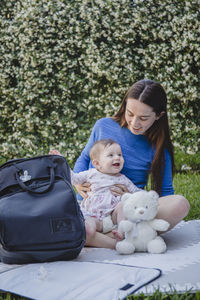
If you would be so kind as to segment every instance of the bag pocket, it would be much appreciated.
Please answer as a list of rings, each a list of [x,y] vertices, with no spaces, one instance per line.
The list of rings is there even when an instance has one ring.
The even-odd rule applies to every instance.
[[[63,249],[68,247],[73,248],[80,244],[83,239],[84,224],[83,218],[80,218],[80,210],[76,200],[74,191],[69,183],[62,180],[56,180],[53,186],[49,192],[38,194],[27,192],[21,192],[1,198],[0,203],[1,216],[0,217],[0,230],[1,242],[4,248],[8,250],[30,250],[59,249]],[[46,183],[42,181],[42,188],[44,188]],[[47,181],[46,186],[49,184]]]

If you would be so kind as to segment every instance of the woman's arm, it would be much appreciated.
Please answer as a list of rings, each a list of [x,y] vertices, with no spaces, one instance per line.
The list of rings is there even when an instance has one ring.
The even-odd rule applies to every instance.
[[[94,126],[91,133],[88,141],[85,147],[81,153],[74,166],[74,172],[77,173],[88,170],[91,165],[91,162],[89,154],[90,149],[93,144],[94,144],[95,140],[95,136],[96,126]],[[83,182],[85,183],[75,185],[76,188],[78,192],[77,197],[78,200],[82,200],[83,198],[87,198],[88,195],[87,194],[90,190],[90,183],[88,182]]]
[[[85,147],[76,161],[74,167],[73,171],[76,173],[77,173],[88,170],[89,169],[90,159],[89,154],[86,148],[87,147]]]
[[[81,172],[86,171],[89,169],[89,165],[90,161],[89,155],[87,155],[87,148],[86,150],[84,149],[79,157],[76,162],[74,168],[74,174],[78,173],[76,172]],[[86,182],[79,183],[75,184],[75,187],[78,193],[77,194],[77,199],[80,200],[87,198],[88,195],[87,194],[90,190],[90,183],[86,181]]]
[[[165,167],[163,176],[162,191],[161,196],[165,196],[172,195],[174,194],[173,181],[172,170],[172,166],[171,157],[168,151],[166,149],[165,151]]]
[[[82,151],[80,155],[75,163],[73,171],[76,173],[78,173],[89,169],[91,162],[90,158],[89,153],[91,147],[94,143],[96,141],[95,137],[96,125],[96,123],[93,128],[87,143],[85,147]]]

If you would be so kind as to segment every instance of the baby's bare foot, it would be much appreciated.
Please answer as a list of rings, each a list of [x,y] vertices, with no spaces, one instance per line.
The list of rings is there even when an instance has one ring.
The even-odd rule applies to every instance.
[[[124,239],[124,237],[123,233],[121,233],[117,230],[112,230],[112,233],[115,239],[120,241]]]

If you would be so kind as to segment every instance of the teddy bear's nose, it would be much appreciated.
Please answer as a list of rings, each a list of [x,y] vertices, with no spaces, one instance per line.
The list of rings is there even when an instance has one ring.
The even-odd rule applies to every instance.
[[[144,210],[140,210],[139,212],[141,215],[144,214]]]

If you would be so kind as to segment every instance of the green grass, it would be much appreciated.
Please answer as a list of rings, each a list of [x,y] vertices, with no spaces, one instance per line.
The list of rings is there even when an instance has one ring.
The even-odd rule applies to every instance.
[[[176,194],[181,194],[187,198],[191,206],[190,211],[188,215],[185,219],[186,220],[196,219],[200,219],[200,174],[196,172],[197,173],[179,173],[175,175],[174,180],[174,186]],[[149,300],[200,300],[200,291],[195,294],[191,294],[188,290],[185,294],[178,294],[175,292],[168,294],[163,294],[157,291],[151,296],[146,296],[142,294],[138,296],[131,295],[126,299],[131,300],[144,300],[142,299]],[[0,300],[21,300],[26,298],[21,297],[9,294],[10,293],[0,294]]]
[[[200,173],[195,172],[197,173],[180,173],[176,174],[174,178],[174,182],[175,194],[180,194],[184,196],[187,198],[191,206],[190,211],[185,220],[200,219]]]
[[[127,297],[127,300],[163,300],[200,300],[200,291],[194,294],[189,292],[189,291],[183,294],[177,294],[175,291],[173,294],[169,293],[164,294],[158,291],[157,291],[151,296],[146,296],[143,294],[142,294],[138,296],[131,296]]]

